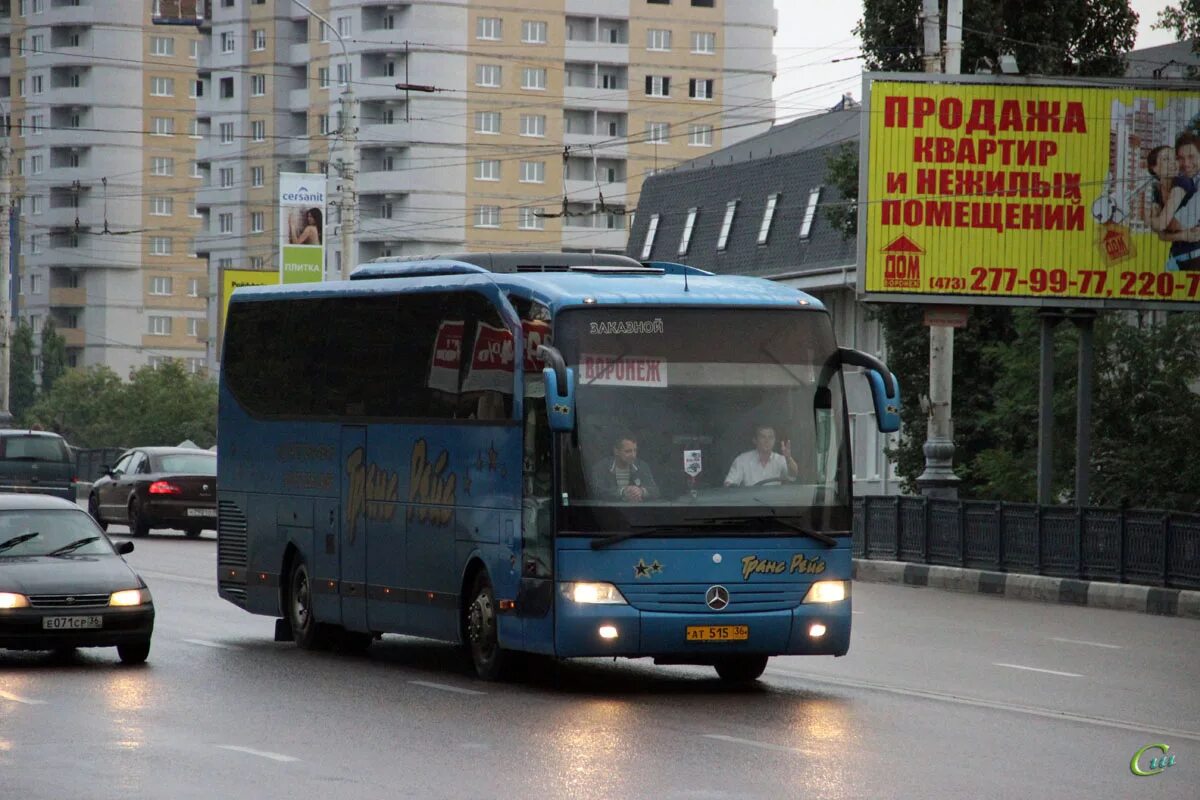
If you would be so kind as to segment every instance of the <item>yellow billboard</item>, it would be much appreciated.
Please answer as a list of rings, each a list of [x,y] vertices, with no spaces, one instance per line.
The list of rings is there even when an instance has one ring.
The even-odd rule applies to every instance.
[[[859,288],[868,299],[1112,307],[1197,305],[1200,295],[1200,84],[1179,82],[1167,89],[1163,84],[1067,85],[1034,82],[1006,83],[990,77],[940,76],[941,82],[891,74],[868,77],[859,207]]]
[[[246,286],[254,286],[275,285],[280,283],[280,274],[276,271],[272,271],[237,269],[225,269],[222,273],[222,284],[220,328],[223,332],[228,308],[233,291],[238,288]]]

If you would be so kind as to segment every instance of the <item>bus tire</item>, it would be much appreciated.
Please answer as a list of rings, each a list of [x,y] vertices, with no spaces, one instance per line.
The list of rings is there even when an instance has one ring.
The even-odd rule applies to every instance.
[[[325,649],[329,644],[326,626],[316,620],[312,605],[311,582],[307,567],[302,558],[297,557],[293,562],[288,578],[287,607],[288,620],[292,630],[294,640],[301,649],[312,650]]]
[[[478,678],[489,681],[501,680],[508,675],[514,654],[501,648],[498,641],[496,606],[493,589],[486,571],[481,569],[475,576],[469,596],[469,603],[464,607],[467,649]]]
[[[728,683],[751,683],[757,680],[765,670],[769,657],[765,655],[744,655],[742,656],[731,656],[718,661],[714,666],[719,678]]]

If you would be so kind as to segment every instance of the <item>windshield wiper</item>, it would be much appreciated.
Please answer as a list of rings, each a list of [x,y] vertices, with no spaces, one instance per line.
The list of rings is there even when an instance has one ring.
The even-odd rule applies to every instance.
[[[786,518],[772,515],[773,516],[757,516],[708,518],[700,518],[696,521],[707,520],[711,523],[721,522],[725,524],[736,524],[751,520],[759,521],[764,524],[771,523],[776,523],[784,527],[817,540],[829,547],[834,547],[838,544],[835,538],[825,533],[817,531]]]
[[[99,535],[79,539],[56,549],[45,554],[47,556],[56,556],[65,555],[77,549],[100,539]]]
[[[631,526],[630,530],[599,539],[593,539],[590,545],[592,549],[600,549],[608,547],[629,539],[656,533],[684,530],[692,530],[701,526],[690,521],[686,524],[663,524]]]
[[[8,550],[24,542],[40,536],[40,532],[28,532],[9,539],[0,544],[0,551]]]

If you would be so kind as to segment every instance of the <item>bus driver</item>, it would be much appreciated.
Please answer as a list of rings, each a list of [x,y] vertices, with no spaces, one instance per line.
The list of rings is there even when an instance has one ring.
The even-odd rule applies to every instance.
[[[776,434],[772,426],[760,425],[755,428],[754,441],[755,449],[743,453],[735,458],[724,482],[725,486],[752,486],[771,481],[782,481],[797,478],[798,466],[791,453],[790,443],[787,439],[780,442],[781,453],[774,453]]]

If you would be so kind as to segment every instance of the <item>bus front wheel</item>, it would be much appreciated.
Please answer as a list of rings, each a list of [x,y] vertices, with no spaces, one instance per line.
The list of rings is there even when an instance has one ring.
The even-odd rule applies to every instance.
[[[745,656],[732,656],[717,662],[714,666],[719,677],[727,683],[750,683],[756,681],[765,670],[768,660],[768,656],[762,655],[749,655]]]
[[[307,567],[302,559],[297,558],[292,565],[288,582],[288,617],[295,642],[300,648],[309,650],[322,649],[328,645],[325,627],[318,622],[313,611],[311,583]]]
[[[513,654],[501,648],[498,641],[496,606],[493,589],[486,572],[481,570],[474,579],[465,621],[467,645],[475,671],[480,679],[492,681],[501,679],[507,675]]]

